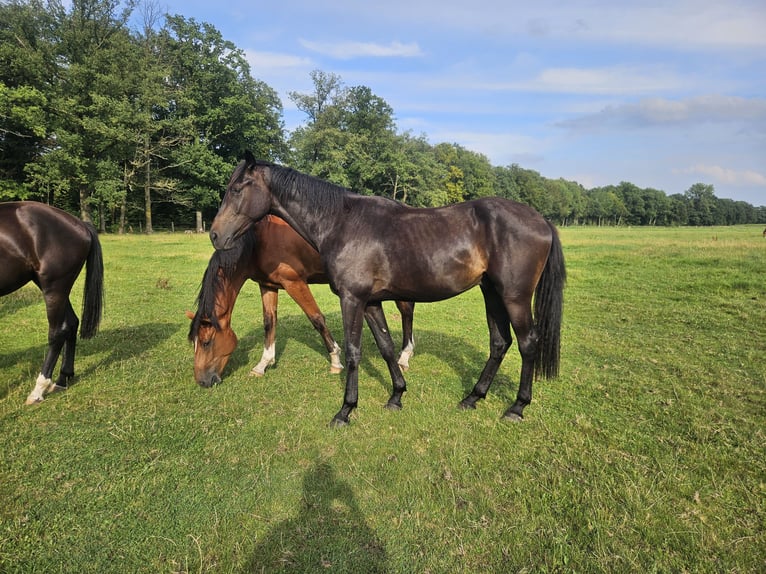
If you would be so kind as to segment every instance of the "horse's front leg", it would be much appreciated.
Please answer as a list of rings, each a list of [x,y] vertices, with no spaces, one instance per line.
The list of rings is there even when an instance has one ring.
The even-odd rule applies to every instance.
[[[275,364],[275,344],[277,317],[278,295],[278,290],[260,285],[263,313],[264,336],[263,351],[260,361],[251,369],[250,374],[256,376],[263,376],[267,367],[271,366]]]
[[[381,304],[379,303],[374,303],[367,306],[365,310],[365,318],[372,332],[379,350],[388,367],[392,382],[393,387],[392,394],[385,407],[392,410],[400,410],[402,407],[401,398],[406,389],[406,382],[404,378],[400,367],[395,358],[395,350],[394,345]]]
[[[361,359],[361,347],[364,310],[364,303],[355,298],[341,297],[341,309],[344,328],[344,339],[346,363],[346,381],[343,405],[331,421],[330,426],[337,427],[344,426],[349,423],[349,416],[356,407],[358,402],[358,372]]]

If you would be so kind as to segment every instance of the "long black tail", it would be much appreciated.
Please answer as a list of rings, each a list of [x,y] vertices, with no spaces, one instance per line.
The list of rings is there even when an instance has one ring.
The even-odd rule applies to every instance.
[[[535,360],[535,378],[541,378],[551,379],[558,376],[560,360],[560,336],[563,313],[563,291],[566,281],[566,268],[561,244],[556,228],[549,222],[552,233],[552,242],[546,265],[536,289],[535,294],[534,314],[538,336],[538,348]]]
[[[101,320],[104,297],[104,276],[103,259],[101,245],[96,230],[92,225],[88,225],[91,238],[91,248],[86,263],[86,274],[84,290],[80,336],[85,339],[90,338],[97,332]]]

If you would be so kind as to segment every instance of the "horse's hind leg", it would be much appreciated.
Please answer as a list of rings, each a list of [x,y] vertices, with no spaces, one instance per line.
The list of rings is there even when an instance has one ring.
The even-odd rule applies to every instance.
[[[306,315],[314,328],[318,331],[330,356],[331,364],[330,372],[335,374],[340,373],[343,368],[340,358],[341,351],[340,347],[335,340],[327,327],[324,315],[321,312],[307,284],[302,281],[283,281],[283,286],[292,299],[296,302]]]
[[[402,320],[402,329],[403,335],[402,349],[398,361],[398,363],[402,371],[407,371],[409,368],[409,360],[414,353],[413,316],[414,318],[414,302],[396,301],[396,305],[400,312]]]
[[[66,382],[74,376],[74,357],[77,331],[79,322],[67,298],[54,293],[47,292],[44,294],[49,324],[48,341],[48,346],[41,370],[36,381],[35,387],[26,399],[26,404],[32,404],[41,402],[45,395],[53,391],[59,382]],[[69,356],[65,358],[57,384],[53,383],[52,376],[57,361],[65,345],[68,347],[67,352]]]
[[[275,364],[275,344],[277,319],[278,291],[274,289],[261,285],[260,289],[262,302],[263,314],[264,335],[263,352],[260,360],[250,371],[250,375],[260,376],[264,375],[266,368]]]
[[[523,409],[532,402],[532,386],[535,360],[538,342],[538,337],[534,324],[531,307],[531,301],[524,304],[514,304],[509,306],[511,321],[517,340],[522,363],[519,386],[515,403],[506,410],[503,416],[505,420],[518,421],[523,420]]]
[[[63,358],[59,376],[56,382],[53,390],[60,389],[66,389],[72,381],[74,377],[74,367],[79,321],[69,301],[67,307],[65,323],[63,351]]]
[[[468,395],[458,404],[461,409],[473,409],[478,401],[485,398],[506,353],[512,342],[509,317],[501,298],[493,286],[482,283],[481,287],[485,301],[486,314],[490,337],[490,355],[476,384]]]
[[[406,383],[399,366],[395,359],[395,347],[389,331],[385,316],[380,303],[374,303],[367,306],[365,310],[365,317],[375,339],[380,352],[388,367],[393,385],[393,389],[392,394],[385,407],[392,410],[400,410],[402,407],[401,398],[406,389]]]

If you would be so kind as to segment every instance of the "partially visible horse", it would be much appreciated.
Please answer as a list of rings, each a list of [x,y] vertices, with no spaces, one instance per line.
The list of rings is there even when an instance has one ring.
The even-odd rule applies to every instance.
[[[522,420],[524,407],[531,402],[533,376],[556,377],[559,369],[563,292],[566,274],[562,248],[555,227],[529,206],[501,198],[484,198],[440,208],[415,209],[381,197],[357,195],[341,187],[285,167],[255,160],[249,151],[232,174],[222,203],[209,231],[212,243],[218,249],[228,249],[256,221],[271,213],[282,217],[320,253],[332,290],[340,297],[345,342],[346,382],[343,405],[330,424],[345,425],[358,401],[358,374],[361,357],[362,322],[366,319],[390,373],[394,387],[386,406],[398,411],[407,384],[395,359],[394,347],[381,305],[383,300],[440,301],[479,285],[483,293],[490,338],[490,355],[474,388],[460,403],[461,408],[473,408],[480,399],[484,398],[512,341],[511,326],[516,335],[522,363],[517,400],[503,414],[508,420]]]
[[[283,288],[300,307],[320,334],[331,359],[331,373],[341,373],[340,349],[327,327],[323,316],[307,284],[328,282],[318,253],[283,220],[275,216],[267,216],[236,240],[233,249],[214,252],[209,261],[197,300],[197,313],[186,312],[192,321],[188,337],[194,344],[194,379],[203,387],[209,387],[220,382],[222,373],[238,342],[236,335],[231,327],[231,316],[239,293],[246,280],[251,279],[259,284],[263,306],[264,346],[262,357],[250,372],[258,376],[263,375],[267,367],[275,364],[275,345],[277,316],[278,290]],[[402,318],[403,341],[399,364],[406,370],[415,347],[412,330],[414,303],[396,302]]]
[[[47,352],[34,388],[26,400],[26,404],[41,402],[47,393],[67,388],[74,376],[74,363],[78,325],[81,337],[87,339],[95,334],[100,323],[103,304],[103,265],[101,245],[94,227],[59,209],[37,202],[0,202],[0,296],[7,295],[32,281],[40,288],[44,297],[49,327]],[[70,292],[84,264],[86,268],[81,324],[70,302]],[[63,350],[63,357],[59,377],[52,383],[53,370]]]

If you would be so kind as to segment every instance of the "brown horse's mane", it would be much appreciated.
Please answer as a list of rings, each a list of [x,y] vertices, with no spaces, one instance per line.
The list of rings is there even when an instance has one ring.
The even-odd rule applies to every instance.
[[[240,262],[251,257],[255,246],[255,235],[252,230],[248,230],[239,237],[230,250],[215,250],[210,259],[202,279],[199,293],[196,300],[196,312],[191,324],[188,337],[191,342],[197,337],[200,325],[203,320],[209,321],[216,329],[220,328],[215,311],[216,295],[222,287],[222,279],[231,278],[237,270]]]

